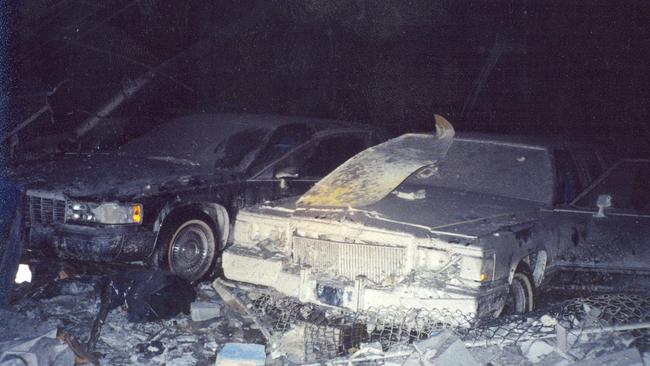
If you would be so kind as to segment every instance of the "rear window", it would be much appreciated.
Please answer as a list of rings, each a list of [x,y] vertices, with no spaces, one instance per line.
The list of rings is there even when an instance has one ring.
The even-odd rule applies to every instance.
[[[575,205],[579,207],[588,208],[596,208],[599,195],[611,195],[611,208],[627,210],[644,211],[650,210],[650,174],[650,161],[624,161],[613,168],[586,194],[579,198]]]
[[[553,166],[550,154],[547,150],[540,148],[534,148],[517,145],[486,141],[455,139],[446,156],[435,168],[423,168],[407,179],[406,183],[455,189],[488,194],[534,201],[551,204],[553,199],[554,186],[553,181]]]

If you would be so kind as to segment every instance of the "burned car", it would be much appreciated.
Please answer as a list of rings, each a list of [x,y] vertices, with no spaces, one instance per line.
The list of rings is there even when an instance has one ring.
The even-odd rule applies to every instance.
[[[650,217],[628,205],[637,205],[641,196],[623,188],[635,181],[648,194],[648,181],[636,176],[637,172],[648,171],[648,162],[635,162],[635,169],[627,169],[627,162],[615,166],[598,181],[607,164],[588,145],[519,137],[467,134],[450,138],[448,132],[441,135],[405,135],[366,150],[345,163],[302,196],[248,208],[240,212],[235,225],[233,245],[225,250],[223,258],[224,273],[228,280],[243,282],[316,304],[361,311],[371,308],[405,307],[457,311],[479,317],[492,317],[505,313],[520,313],[533,309],[536,291],[550,281],[558,270],[626,271],[630,273],[650,273]],[[610,202],[603,194],[611,195],[611,206],[599,215],[595,205]]]
[[[373,128],[334,121],[305,118],[224,114],[196,114],[172,120],[133,140],[112,153],[96,154],[69,154],[65,157],[16,170],[13,178],[25,182],[25,239],[29,255],[55,255],[63,258],[94,261],[144,261],[169,269],[189,280],[197,280],[210,273],[228,237],[232,219],[240,207],[303,192],[337,166],[358,152],[380,141],[382,133]]]

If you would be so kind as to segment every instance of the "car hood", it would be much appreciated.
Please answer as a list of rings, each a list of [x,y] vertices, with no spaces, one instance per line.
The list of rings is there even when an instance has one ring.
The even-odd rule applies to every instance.
[[[439,234],[471,239],[492,233],[505,226],[517,225],[530,219],[545,206],[535,202],[465,191],[431,187],[427,189],[397,190],[378,202],[361,208],[351,208],[335,210],[328,208],[295,209],[292,216],[294,220],[306,219],[327,220],[338,224],[347,222],[380,229],[414,233],[423,232],[433,232]],[[291,202],[285,202],[275,207],[273,211],[286,211],[286,206]]]
[[[207,175],[206,168],[186,160],[166,157],[158,157],[140,158],[114,154],[80,155],[65,156],[55,160],[19,167],[10,172],[11,178],[22,184],[27,188],[62,193],[72,197],[112,197],[135,196],[181,184],[187,185],[200,180]]]

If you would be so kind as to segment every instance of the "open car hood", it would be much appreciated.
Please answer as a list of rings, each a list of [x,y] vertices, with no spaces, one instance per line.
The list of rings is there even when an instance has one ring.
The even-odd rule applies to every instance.
[[[434,165],[439,161],[444,158],[453,140],[454,128],[448,121],[439,115],[435,115],[436,125],[436,134],[406,134],[390,140],[365,150],[351,158],[321,180],[302,196],[297,203],[297,207],[360,207],[376,203],[389,194],[415,171],[421,168]]]

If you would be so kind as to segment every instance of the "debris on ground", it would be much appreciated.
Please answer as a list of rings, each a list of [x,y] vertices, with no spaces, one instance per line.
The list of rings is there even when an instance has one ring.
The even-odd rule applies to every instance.
[[[0,343],[0,365],[48,366],[75,365],[75,355],[65,342],[57,337],[57,329],[55,328],[36,337],[28,338],[21,338],[10,341]]]
[[[249,310],[236,295],[235,296],[219,278],[212,283],[214,288],[217,293],[225,303],[244,317],[254,322],[257,328],[264,337],[267,342],[271,340],[271,335],[269,330],[259,321],[258,317]]]
[[[10,308],[0,309],[0,349],[48,334],[39,348],[62,351],[78,364],[145,365],[207,365],[250,362],[254,364],[291,365],[429,365],[434,364],[559,366],[577,364],[650,365],[650,298],[630,294],[604,295],[557,301],[524,316],[511,316],[489,321],[471,321],[460,314],[408,311],[396,308],[378,309],[365,313],[350,313],[303,303],[272,293],[261,293],[242,288],[205,282],[190,287],[195,295],[187,296],[187,302],[166,319],[148,316],[154,313],[139,312],[132,302],[144,300],[152,296],[133,296],[126,302],[127,295],[118,296],[118,305],[108,310],[94,350],[87,347],[92,326],[102,307],[102,291],[115,275],[130,273],[122,269],[108,275],[80,274],[68,268],[64,277],[55,268],[49,282],[36,278],[31,288],[19,286],[21,295]],[[148,290],[140,293],[156,294],[165,282],[136,272],[128,276],[146,279]],[[128,319],[133,311],[145,317]]]
[[[68,345],[75,355],[75,364],[91,364],[95,366],[99,366],[99,356],[96,354],[88,350],[86,346],[78,342],[76,338],[72,335],[62,332],[59,336],[59,338],[63,339]]]
[[[125,309],[129,322],[146,322],[169,319],[180,313],[189,313],[191,302],[196,298],[196,292],[189,282],[174,274],[160,270],[147,270],[143,269],[129,271],[108,277],[102,286],[101,295],[101,306],[93,324],[87,346],[89,351],[93,351],[109,311],[121,306]]]
[[[185,313],[181,311],[167,319],[143,320],[135,322],[129,320],[129,314],[134,307],[118,306],[108,310],[103,326],[97,337],[94,353],[86,347],[92,326],[101,307],[101,285],[107,283],[104,275],[82,275],[69,271],[67,278],[60,279],[58,271],[54,271],[48,285],[43,287],[38,277],[33,288],[23,288],[21,294],[25,296],[16,299],[11,307],[5,310],[0,309],[0,345],[5,342],[59,328],[59,334],[71,348],[79,363],[93,364],[96,359],[102,364],[119,365],[141,364],[145,365],[180,364],[185,365],[214,364],[218,350],[226,343],[232,340],[230,335],[236,332],[229,324],[227,318],[232,314],[225,314],[205,322],[192,322],[189,315],[189,305],[193,299],[180,299],[188,304]],[[208,302],[219,302],[219,298],[209,283],[189,286],[199,299]],[[141,290],[132,294],[127,304],[133,304],[133,300],[147,302]],[[253,331],[249,325],[241,323],[240,330],[244,338]],[[149,285],[161,290],[160,282],[154,279]],[[108,278],[120,273],[125,274],[130,271],[109,271]],[[180,292],[176,289],[169,296],[179,296]],[[259,341],[259,337],[251,337],[251,340]],[[172,304],[175,298],[167,306],[177,306]],[[153,309],[158,309],[154,304]]]
[[[191,303],[190,307],[190,311],[191,317],[194,322],[199,322],[208,320],[219,317],[221,314],[221,308],[220,304],[210,302],[199,301]]]
[[[217,356],[215,366],[264,366],[266,361],[265,345],[256,344],[226,343]]]
[[[144,269],[129,271],[110,277],[102,292],[102,307],[106,301],[111,310],[118,306],[124,306],[127,312],[129,321],[151,321],[170,318],[180,313],[189,314],[191,302],[196,298],[196,292],[190,283],[179,276],[162,270],[148,270]]]
[[[594,359],[585,360],[574,364],[576,366],[600,365],[615,366],[641,366],[644,364],[640,354],[638,350],[634,348],[630,348],[625,350],[613,353],[607,353]]]
[[[286,358],[286,359],[295,364],[299,364],[307,362],[307,356],[305,340],[305,334],[306,328],[304,324],[298,324],[286,332],[275,336],[270,343],[270,355],[272,359]]]
[[[468,350],[465,347],[462,341],[450,332],[445,330],[426,339],[413,344],[414,351],[403,364],[405,366],[416,366],[440,364],[442,365],[475,366],[479,365]]]
[[[617,295],[600,295],[563,301],[548,305],[532,313],[474,322],[464,320],[462,314],[456,314],[456,321],[450,321],[450,314],[406,311],[394,308],[373,311],[368,314],[337,312],[330,309],[320,314],[313,306],[273,295],[251,296],[251,302],[254,310],[262,322],[272,327],[274,341],[270,343],[270,358],[287,360],[292,364],[310,363],[319,364],[373,365],[377,364],[416,365],[445,364],[472,365],[486,364],[499,365],[565,365],[596,359],[606,354],[632,349],[645,357],[650,355],[650,323],[650,297],[621,294]],[[565,339],[559,336],[564,329]]]

